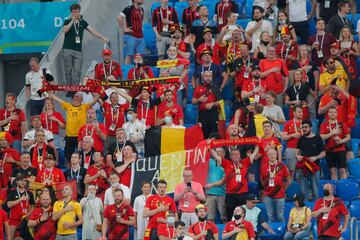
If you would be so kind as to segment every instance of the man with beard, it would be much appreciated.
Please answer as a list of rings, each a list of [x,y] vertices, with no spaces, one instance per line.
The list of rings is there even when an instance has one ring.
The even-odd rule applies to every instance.
[[[76,181],[77,189],[78,199],[80,199],[84,196],[85,190],[84,180],[86,173],[86,169],[82,167],[81,168],[80,161],[82,160],[79,152],[74,152],[71,156],[71,167],[66,170],[64,174],[65,176],[67,181],[71,181],[74,180]]]
[[[219,30],[220,30],[225,26],[228,24],[228,16],[232,13],[238,13],[239,11],[239,7],[236,1],[230,0],[223,0],[218,2],[217,2],[215,6],[215,13],[214,18],[217,22]]]
[[[241,93],[241,97],[242,99],[249,98],[254,98],[254,102],[256,103],[260,103],[264,105],[266,104],[265,100],[267,88],[267,83],[261,79],[260,74],[260,67],[258,66],[253,66],[251,76],[252,74],[252,78],[251,80],[244,83]]]
[[[121,240],[129,238],[129,226],[133,226],[135,223],[134,212],[132,208],[128,204],[123,202],[123,192],[120,188],[115,189],[113,194],[115,203],[107,207],[104,212],[104,220],[102,228],[102,237],[105,238],[108,232],[107,239],[112,240]]]
[[[55,151],[54,148],[49,145],[45,143],[45,138],[46,134],[44,129],[38,129],[35,133],[35,141],[34,145],[30,148],[30,153],[32,166],[36,168],[37,170],[38,171],[43,169],[44,168],[44,164],[45,158],[48,154],[50,154],[56,159],[55,155]]]
[[[63,195],[63,199],[56,201],[53,208],[52,219],[53,221],[57,222],[57,232],[56,239],[77,239],[77,227],[83,224],[83,219],[82,212],[80,204],[76,201],[72,200],[73,190],[70,185],[66,185],[62,191]]]
[[[30,182],[34,182],[37,175],[37,169],[31,166],[31,161],[30,154],[25,152],[26,153],[22,153],[20,157],[20,161],[19,166],[13,169],[11,176],[11,180],[12,186],[16,177],[19,173],[26,175],[28,181]]]
[[[208,138],[209,134],[217,131],[218,127],[217,125],[218,117],[219,100],[221,99],[220,94],[220,89],[213,84],[213,75],[211,71],[205,71],[203,74],[203,80],[202,84],[195,88],[194,93],[192,100],[192,104],[194,105],[198,104],[198,121],[202,124],[202,128],[204,133],[204,138]]]
[[[114,76],[116,80],[121,80],[123,79],[123,75],[120,66],[120,64],[112,60],[112,51],[109,49],[104,49],[102,52],[103,62],[95,66],[95,80],[102,81],[106,80],[106,79],[109,75],[113,75]]]
[[[346,73],[343,68],[337,68],[335,62],[334,58],[330,57],[324,59],[323,64],[326,68],[326,71],[320,74],[319,83],[319,92],[322,94],[326,93],[333,86],[331,85],[336,85],[345,90],[346,91],[348,91],[350,82]]]
[[[328,119],[328,115],[326,114],[331,107],[336,107],[336,108],[338,112],[337,119],[342,122],[345,122],[347,119],[347,102],[349,98],[349,93],[337,86],[332,85],[329,91],[322,96],[320,100],[318,112],[319,115],[324,115],[325,113],[325,118]]]
[[[323,141],[319,135],[315,135],[312,131],[312,123],[309,119],[302,122],[302,128],[304,135],[298,140],[297,147],[297,160],[300,161],[307,159],[319,166],[320,164],[320,159],[325,157],[325,154]],[[302,191],[305,195],[305,199],[312,200],[317,200],[319,197],[319,186],[320,172],[319,170],[314,173],[312,172],[306,171],[306,175],[303,170],[300,173],[299,180],[300,178],[301,187]],[[311,189],[312,197],[309,193],[309,187]]]
[[[240,206],[239,206],[234,209],[233,214],[233,219],[235,220],[230,220],[226,225],[221,236],[225,239],[229,238],[233,239],[234,236],[236,240],[237,238],[242,239],[255,240],[256,235],[255,234],[253,226],[251,222],[244,220],[245,216],[246,213],[244,208]]]
[[[52,219],[52,212],[53,210],[51,204],[51,199],[49,194],[45,193],[44,193],[40,195],[40,206],[34,209],[29,218],[28,225],[29,228],[33,228],[34,238],[35,239],[42,239],[55,240],[56,234],[55,222]]]
[[[166,124],[168,120],[167,119],[168,116],[172,117],[173,123],[176,125],[183,125],[184,123],[184,116],[183,111],[181,106],[175,103],[174,102],[174,95],[172,90],[168,89],[169,90],[165,90],[164,95],[165,101],[159,106],[158,110],[157,125],[161,126],[162,125]]]
[[[276,49],[276,53],[278,57],[279,57],[286,63],[288,70],[293,70],[298,66],[295,63],[297,59],[298,55],[298,45],[295,40],[292,40],[291,37],[290,31],[288,26],[286,26],[281,28],[281,37],[282,41],[277,44]]]
[[[196,206],[195,212],[198,216],[199,222],[192,224],[190,228],[189,227],[189,232],[192,236],[191,237],[196,240],[199,239],[199,240],[212,239],[218,239],[219,237],[218,229],[216,225],[212,222],[207,220],[207,208],[202,204],[198,204],[200,205]]]

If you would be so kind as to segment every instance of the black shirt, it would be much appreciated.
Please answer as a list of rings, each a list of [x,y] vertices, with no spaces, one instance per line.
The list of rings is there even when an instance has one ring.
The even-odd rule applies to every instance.
[[[338,14],[337,14],[332,17],[331,17],[327,26],[326,32],[329,32],[333,34],[335,38],[339,39],[341,31],[341,29],[345,26],[349,27],[349,28],[353,35],[354,34],[354,30],[353,29],[352,24],[349,19],[345,18],[347,17],[342,17]]]
[[[85,154],[83,150],[80,150],[81,159],[82,159],[81,163],[80,164],[81,168],[89,169],[87,168],[92,165],[93,165],[94,162],[93,157],[93,153],[96,151],[92,148],[89,152]],[[85,166],[85,163],[87,159],[89,159],[88,164],[89,165]]]
[[[341,0],[317,0],[318,5],[319,3],[320,14],[320,18],[324,19],[327,24],[330,18],[338,13],[338,8],[337,6],[340,1]],[[328,6],[330,7],[324,7],[326,6],[325,3],[330,5]],[[329,3],[326,3],[327,2]]]
[[[86,168],[80,167],[80,169],[76,171],[74,171],[71,169],[67,169],[64,174],[67,181],[75,180],[77,181],[78,199],[80,199],[83,197],[85,189],[84,179],[87,172]]]
[[[297,94],[299,99],[298,100],[302,101],[306,101],[307,95],[309,94],[310,90],[310,89],[309,85],[302,83],[301,85],[297,86],[293,85],[289,86],[286,90],[286,94],[289,98],[290,101],[294,101],[297,100]]]
[[[297,149],[299,149],[300,150],[299,155],[306,157],[310,157],[319,155],[323,150],[324,152],[324,144],[322,139],[319,135],[315,135],[315,136],[309,138],[305,136],[300,137],[297,144]],[[318,165],[319,165],[320,160],[319,159],[314,162]]]
[[[15,177],[19,174],[22,174],[27,176],[28,177],[35,176],[35,177],[37,176],[37,172],[36,168],[30,167],[29,167],[25,169],[24,169],[20,167],[16,167],[18,168],[14,168],[12,172],[11,177]]]
[[[107,155],[111,155],[112,159],[112,161],[116,167],[117,166],[120,164],[117,161],[117,160],[116,154],[119,147],[120,153],[125,146],[129,146],[133,149],[134,154],[135,153],[137,153],[136,147],[135,147],[134,143],[130,142],[131,141],[126,141],[125,145],[123,144],[125,143],[121,143],[115,142],[111,143],[107,151]]]

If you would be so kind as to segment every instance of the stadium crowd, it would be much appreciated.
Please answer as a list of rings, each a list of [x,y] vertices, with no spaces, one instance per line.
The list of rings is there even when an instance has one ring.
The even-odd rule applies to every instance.
[[[347,231],[350,215],[344,201],[335,195],[334,184],[319,184],[326,171],[332,181],[349,178],[347,164],[354,156],[351,143],[351,130],[355,125],[359,88],[357,64],[360,49],[355,37],[360,28],[355,29],[347,16],[354,7],[353,1],[335,0],[253,0],[251,20],[241,27],[247,1],[219,0],[210,13],[205,1],[191,0],[180,15],[167,0],[161,0],[151,13],[151,22],[155,35],[159,74],[155,73],[145,46],[143,27],[144,17],[143,0],[132,0],[132,4],[121,11],[117,19],[124,41],[125,64],[134,64],[125,76],[120,64],[113,59],[111,49],[105,48],[102,53],[102,62],[96,65],[93,76],[81,77],[83,52],[92,50],[81,48],[85,31],[107,44],[110,40],[93,28],[80,14],[80,5],[74,4],[70,7],[71,17],[64,22],[63,31],[65,35],[62,53],[67,84],[87,86],[91,83],[107,81],[113,83],[130,80],[178,77],[176,83],[159,83],[128,89],[103,86],[101,91],[85,92],[67,91],[66,98],[56,92],[56,82],[49,69],[43,68],[37,58],[29,59],[30,71],[25,75],[26,93],[29,98],[30,118],[23,110],[16,107],[17,95],[6,93],[4,107],[0,109],[0,184],[1,188],[0,239],[56,239],[61,240],[84,239],[156,239],[257,239],[263,234],[277,234],[271,223],[280,222],[286,227],[285,239],[308,239],[317,225],[317,239],[328,240],[339,239],[342,233]],[[237,145],[209,148],[209,168],[205,185],[193,180],[194,171],[183,169],[183,180],[173,189],[167,189],[167,179],[159,179],[155,182],[133,183],[141,186],[142,194],[134,197],[131,192],[132,167],[138,159],[148,156],[144,142],[147,131],[152,128],[181,128],[190,127],[186,122],[186,104],[188,100],[196,107],[197,121],[202,128],[205,140],[200,144],[209,144],[216,139],[238,140],[257,136],[258,143],[253,145]],[[219,111],[223,111],[222,100],[232,109],[227,115],[227,130],[220,129]],[[288,197],[285,192],[291,184],[298,184],[302,190]],[[41,183],[42,189],[35,194],[28,189],[34,183]],[[60,199],[55,192],[54,185],[63,183]],[[293,201],[291,212],[285,212],[285,200]],[[315,23],[315,34],[309,34],[312,23]],[[256,185],[256,192],[250,192],[250,184]],[[215,224],[224,224],[222,230]],[[65,164],[61,165],[61,158],[65,158]],[[45,84],[49,87],[42,93]],[[76,185],[65,184],[71,181]]]

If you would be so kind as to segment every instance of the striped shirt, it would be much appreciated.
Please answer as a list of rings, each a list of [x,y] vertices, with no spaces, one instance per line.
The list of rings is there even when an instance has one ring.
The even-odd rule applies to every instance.
[[[119,14],[122,16],[126,18],[126,23],[127,27],[132,29],[132,32],[126,34],[130,35],[136,38],[143,38],[143,33],[142,28],[144,16],[144,12],[143,8],[137,8],[133,5],[127,7]]]
[[[159,34],[163,32],[169,32],[169,30],[170,26],[162,23],[164,20],[173,21],[174,24],[178,24],[178,17],[176,12],[174,8],[169,6],[166,8],[158,7],[153,11],[152,20],[152,26],[154,27],[156,26]]]
[[[187,7],[189,8],[184,9],[182,16],[182,24],[186,26],[186,35],[189,35],[192,24],[195,20],[200,18],[200,15],[197,10],[198,9],[192,10],[191,7]]]
[[[215,7],[215,13],[217,16],[217,21],[219,30],[221,30],[226,24],[227,26],[227,13],[230,12],[238,13],[239,10],[238,5],[230,0],[223,0],[225,1],[218,2]]]

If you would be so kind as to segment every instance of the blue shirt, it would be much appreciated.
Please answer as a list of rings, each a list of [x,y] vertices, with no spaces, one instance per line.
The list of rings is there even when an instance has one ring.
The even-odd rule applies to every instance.
[[[225,177],[225,173],[223,167],[217,165],[216,160],[210,158],[209,163],[209,168],[207,182],[208,184],[216,182],[224,178]],[[219,196],[225,196],[225,184],[221,186],[219,186],[213,187],[206,191],[207,195],[208,194]]]
[[[213,75],[213,85],[220,88],[221,85],[223,80],[222,74],[224,73],[224,68],[220,65],[212,63],[211,63],[210,67],[205,67],[202,65],[200,65],[196,67],[194,75],[196,80],[199,79],[200,83],[202,81],[201,77],[201,73],[205,71],[212,71]]]

